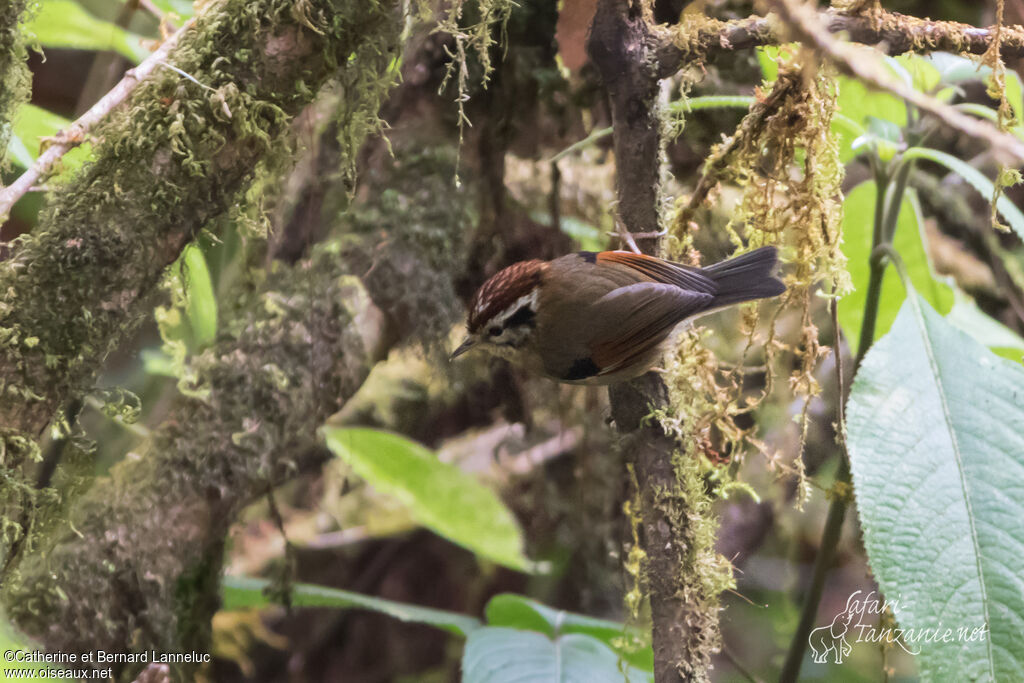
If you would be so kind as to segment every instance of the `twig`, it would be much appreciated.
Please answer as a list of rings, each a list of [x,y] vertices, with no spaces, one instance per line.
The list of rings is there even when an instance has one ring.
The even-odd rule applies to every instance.
[[[723,645],[722,650],[722,654],[725,658],[741,676],[752,683],[764,683],[762,679],[753,674],[750,670],[746,668],[734,653],[727,647]]]
[[[814,47],[842,70],[876,88],[890,92],[940,119],[943,123],[968,135],[989,142],[992,154],[999,160],[1009,165],[1015,161],[1024,163],[1024,144],[1014,136],[1001,131],[984,121],[968,116],[957,109],[911,87],[889,74],[877,59],[870,58],[847,43],[834,38],[813,7],[799,0],[773,0],[772,4],[794,38]],[[1015,33],[1004,27],[1007,32],[1019,36],[1019,30]]]
[[[180,38],[194,23],[194,19],[189,21],[162,43],[158,50],[136,67],[126,72],[120,82],[79,118],[56,135],[53,142],[24,173],[9,186],[0,190],[0,220],[4,219],[17,201],[34,187],[39,179],[48,173],[63,155],[83,142],[87,133],[119,105],[123,103],[141,82],[150,75],[155,68],[163,63],[177,44]]]

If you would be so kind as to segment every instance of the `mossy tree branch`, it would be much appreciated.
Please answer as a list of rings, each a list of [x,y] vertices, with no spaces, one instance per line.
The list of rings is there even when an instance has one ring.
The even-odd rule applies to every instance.
[[[700,571],[687,559],[694,556],[693,527],[688,522],[695,501],[688,500],[672,460],[677,443],[649,416],[652,410],[667,405],[667,389],[658,375],[651,372],[635,381],[610,388],[612,414],[627,453],[634,464],[640,499],[641,530],[640,539],[645,557],[643,572],[651,607],[655,681],[705,680],[710,658],[718,638],[716,610],[684,587],[692,582],[686,573]],[[659,229],[661,132],[658,110],[659,75],[654,57],[658,43],[645,12],[643,2],[627,0],[599,0],[587,45],[590,56],[599,71],[610,98],[613,124],[619,218],[628,232],[647,235],[634,240],[644,253],[658,253],[660,238],[651,236]]]
[[[115,467],[109,477],[100,479],[65,512],[69,524],[59,524],[18,567],[2,596],[8,616],[55,651],[209,651],[210,619],[218,604],[218,586],[225,535],[243,507],[303,465],[303,454],[314,452],[316,430],[325,418],[359,387],[373,363],[384,351],[384,320],[356,277],[346,277],[334,253],[275,272],[234,334],[196,361],[209,392],[208,398],[183,400],[156,433],[143,458],[128,459]]]
[[[988,143],[992,154],[1002,163],[1015,165],[1024,162],[1024,144],[1017,137],[1002,130],[986,121],[971,117],[939,99],[912,87],[889,73],[878,56],[871,52],[867,57],[847,42],[836,39],[819,18],[816,9],[800,0],[771,0],[770,5],[775,7],[792,39],[815,50],[825,61],[833,63],[841,70],[871,87],[894,94],[923,112],[930,114],[951,128]],[[1020,27],[1008,27],[1009,33],[1019,39],[1024,33]],[[933,49],[924,44],[922,50]]]
[[[911,52],[948,51],[982,55],[989,49],[996,30],[949,21],[932,21],[881,10],[872,10],[856,14],[834,9],[818,11],[819,21],[830,34],[843,33],[850,42],[876,46],[890,56]],[[756,16],[730,21],[708,21],[694,31],[687,31],[683,40],[673,33],[665,34],[657,48],[659,75],[664,77],[674,73],[690,61],[713,56],[717,52],[750,49],[760,46],[779,44],[789,39],[785,28],[775,16]],[[1024,26],[1004,26],[1000,32],[1001,54],[1006,59],[1024,57]]]
[[[60,131],[33,164],[9,186],[0,190],[0,221],[4,220],[15,203],[31,189],[40,178],[48,174],[67,152],[84,142],[86,134],[126,100],[136,87],[164,62],[192,21],[165,40],[158,50],[136,67],[128,71],[118,84],[102,97],[80,117],[66,128]]]
[[[8,0],[0,10],[0,164],[4,161],[11,132],[10,123],[12,115],[18,106],[29,97],[30,77],[26,62],[26,51],[21,37],[20,26],[27,4],[25,0]]]
[[[206,8],[168,59],[197,83],[170,69],[158,69],[95,133],[99,140],[94,162],[53,196],[36,233],[20,244],[14,257],[0,266],[0,388],[0,419],[7,444],[32,443],[64,401],[87,390],[106,355],[143,316],[145,301],[160,279],[163,268],[174,260],[199,228],[229,207],[260,161],[276,152],[292,118],[338,70],[362,68],[349,58],[367,45],[379,50],[394,44],[381,34],[398,31],[401,21],[393,3],[368,0],[353,3],[336,0],[228,0]],[[28,452],[7,447],[4,468],[16,468]]]
[[[445,187],[453,171],[453,160],[426,153],[386,177],[392,196],[345,217],[343,240],[320,247],[312,257],[287,267],[279,262],[215,346],[193,361],[202,384],[210,391],[204,399],[182,397],[168,419],[156,429],[143,458],[123,461],[77,500],[45,536],[36,553],[24,557],[2,597],[8,614],[50,649],[68,651],[208,651],[210,618],[217,607],[224,538],[243,508],[271,488],[322,461],[316,429],[356,391],[372,367],[400,338],[439,339],[461,311],[451,283],[462,263],[458,256],[469,218],[466,193],[459,193],[442,207],[421,200]],[[118,679],[129,679],[137,671],[125,669]],[[407,281],[421,283],[415,292],[408,292]]]

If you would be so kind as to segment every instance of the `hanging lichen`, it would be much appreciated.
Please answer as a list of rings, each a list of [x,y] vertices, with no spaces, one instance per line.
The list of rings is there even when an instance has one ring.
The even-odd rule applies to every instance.
[[[465,112],[465,104],[469,99],[470,68],[467,58],[470,53],[474,53],[481,69],[480,78],[481,85],[486,88],[493,69],[491,51],[496,42],[494,34],[495,27],[500,33],[497,43],[507,44],[505,33],[507,22],[517,3],[513,0],[477,0],[468,12],[466,0],[452,0],[450,6],[438,22],[436,30],[450,34],[454,41],[454,49],[444,46],[449,62],[438,92],[442,92],[454,78],[457,90],[456,102],[458,111],[459,145],[463,142],[464,127],[472,124]],[[466,24],[464,20],[470,14],[474,15]],[[456,174],[456,183],[458,183],[458,163],[457,159]]]
[[[993,34],[989,48],[982,57],[981,63],[991,68],[992,72],[988,82],[987,95],[999,103],[997,109],[997,127],[1003,131],[1007,131],[1013,125],[1019,124],[1024,112],[1014,112],[1007,96],[1006,87],[1006,66],[1001,54],[1002,35],[1004,28],[1004,0],[997,0],[996,22],[992,30]],[[1022,182],[1020,171],[1010,168],[1003,164],[1000,168],[993,186],[993,191],[990,203],[990,223],[994,228],[1004,231],[1009,231],[1008,227],[1000,222],[996,205],[1006,188]]]
[[[735,244],[742,245],[741,230],[750,249],[769,244],[781,247],[787,292],[773,309],[768,326],[759,325],[759,305],[748,305],[743,310],[742,327],[748,338],[741,362],[727,369],[701,341],[706,331],[697,326],[684,335],[668,367],[671,404],[662,419],[666,427],[679,435],[689,457],[712,463],[733,461],[733,473],[748,446],[765,454],[775,471],[798,478],[798,505],[810,494],[799,457],[787,463],[757,438],[754,427],[740,428],[736,418],[755,409],[773,390],[780,355],[787,352],[796,356],[796,367],[788,377],[788,392],[804,401],[799,425],[801,446],[807,431],[809,400],[821,392],[814,373],[820,359],[830,351],[819,343],[819,331],[812,317],[814,291],[820,286],[831,295],[848,289],[844,258],[840,250],[841,182],[843,173],[837,142],[829,130],[838,92],[835,79],[800,56],[783,64],[770,94],[763,93],[735,136],[713,151],[709,166],[719,179],[731,181],[744,189],[740,209],[729,227]],[[749,354],[764,347],[765,389],[754,396],[742,389]],[[789,345],[775,335],[775,322],[785,309],[800,310],[800,339]],[[673,247],[677,253],[689,254],[692,237],[688,209],[673,222]],[[731,476],[717,471],[713,464],[708,466],[722,486],[727,486]]]

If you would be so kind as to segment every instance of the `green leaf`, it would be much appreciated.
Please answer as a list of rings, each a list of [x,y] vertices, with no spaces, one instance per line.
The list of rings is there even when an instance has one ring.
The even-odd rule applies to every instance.
[[[540,632],[552,638],[559,634],[579,633],[595,638],[618,653],[621,658],[633,666],[649,671],[653,671],[653,654],[647,634],[639,629],[627,627],[621,623],[595,618],[554,609],[529,598],[513,594],[498,594],[488,602],[485,612],[489,626],[500,626]]]
[[[991,69],[974,60],[948,52],[935,52],[923,57],[935,67],[940,75],[940,83],[947,85],[957,85],[961,83],[972,81],[981,81],[991,73]]]
[[[101,51],[110,50],[117,52],[136,64],[148,57],[150,52],[141,46],[142,36],[129,32],[115,24],[98,19],[73,0],[46,0],[37,4],[38,9],[31,16],[25,27],[43,46]]]
[[[871,89],[859,80],[842,76],[838,78],[839,86],[838,108],[840,113],[861,125],[866,127],[868,115],[891,122],[903,129],[907,124],[907,115],[906,106],[902,100],[890,94]]]
[[[771,83],[778,79],[778,60],[789,60],[800,48],[799,43],[788,43],[781,45],[770,45],[758,47],[756,51],[763,78],[766,82]]]
[[[172,13],[183,19],[189,19],[195,15],[195,8],[192,0],[153,0],[153,5],[165,14]]]
[[[653,674],[631,667],[620,661],[615,652],[595,638],[578,633],[560,635],[553,639],[541,633],[502,627],[487,626],[473,631],[468,638],[462,661],[463,683],[625,683],[653,682]]]
[[[1014,331],[986,314],[967,296],[958,289],[954,291],[956,298],[953,308],[946,317],[947,322],[964,332],[1002,357],[1019,362],[1024,351],[1024,339]]]
[[[844,239],[843,249],[854,290],[840,301],[838,309],[839,320],[853,352],[857,352],[870,273],[870,260],[876,192],[874,181],[866,181],[849,192],[845,200],[842,227]],[[944,312],[949,311],[954,301],[951,289],[933,276],[926,252],[915,194],[908,189],[902,204],[892,245],[900,255],[914,285],[935,306]],[[895,318],[906,295],[895,270],[887,268],[883,281],[874,339],[879,338],[888,330]]]
[[[157,349],[149,348],[140,350],[140,358],[142,362],[144,371],[148,374],[158,376],[164,376],[174,378],[178,378],[179,374],[179,370],[174,358],[173,358],[161,349]]]
[[[405,622],[420,623],[437,627],[457,635],[467,635],[481,626],[479,620],[467,615],[402,603],[328,587],[300,583],[293,585],[292,606],[299,607],[358,608],[382,613]],[[223,610],[237,610],[249,608],[262,608],[273,604],[264,593],[270,581],[258,578],[227,576],[222,581]]]
[[[14,164],[22,168],[28,168],[34,161],[36,157],[29,150],[15,132],[12,131],[8,141],[7,154]]]
[[[756,48],[756,52],[764,81],[771,83],[777,80],[778,76],[778,66],[777,61],[781,47],[777,45],[769,45]]]
[[[990,201],[994,194],[994,186],[992,181],[985,177],[982,173],[963,161],[947,153],[934,149],[919,147],[913,147],[906,150],[903,154],[904,160],[919,159],[925,159],[939,164],[946,167],[950,171],[959,175],[986,199]],[[1003,194],[996,203],[996,209],[1020,237],[1024,240],[1024,214],[1013,203],[1010,199]]]
[[[902,68],[909,75],[911,87],[922,92],[929,93],[938,87],[942,81],[942,74],[935,64],[923,56],[913,53],[907,53],[896,57],[887,58]]]
[[[862,148],[874,149],[879,159],[885,162],[891,161],[903,145],[902,130],[894,122],[868,115],[866,119],[867,123],[867,130],[859,137],[851,142],[850,149],[856,151]]]
[[[192,349],[200,349],[209,345],[215,340],[217,331],[217,304],[208,267],[202,250],[193,244],[188,244],[184,250],[180,260],[180,273],[183,280],[186,306],[186,313],[192,333]]]
[[[1020,571],[1024,532],[1024,368],[996,356],[947,322],[916,294],[910,294],[889,334],[871,348],[852,386],[848,410],[848,439],[857,503],[872,571],[888,601],[899,600],[895,615],[902,629],[914,629],[906,645],[917,653],[922,680],[1024,680],[1024,597]],[[954,630],[951,642],[920,637],[924,629],[939,629],[940,638],[946,627]],[[971,639],[983,627],[988,637]]]
[[[20,168],[28,168],[38,157],[42,138],[53,136],[70,125],[72,121],[39,107],[27,103],[19,107],[13,118],[13,129],[7,152]],[[90,145],[86,142],[71,150],[61,158],[61,165],[64,170],[71,170],[79,167],[90,154]]]
[[[1024,88],[1019,74],[1015,71],[1006,71],[1006,97],[1013,110],[1015,122],[1019,125],[1024,123]]]
[[[840,160],[845,163],[860,153],[854,143],[866,135],[871,118],[886,122],[899,129],[907,124],[906,106],[903,101],[891,95],[869,89],[860,80],[839,76],[837,80],[839,91],[837,104],[838,110],[833,119],[832,131],[839,136],[840,152]]]
[[[380,492],[391,495],[405,505],[418,522],[453,542],[502,565],[525,571],[535,571],[540,568],[524,556],[522,533],[513,515],[493,491],[454,465],[440,462],[435,454],[417,443],[395,434],[365,428],[325,428],[323,432],[329,449],[351,466],[356,473]]]

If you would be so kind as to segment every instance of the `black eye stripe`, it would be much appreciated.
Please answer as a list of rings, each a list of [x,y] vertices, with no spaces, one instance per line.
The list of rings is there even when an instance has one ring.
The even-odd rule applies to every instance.
[[[525,325],[532,327],[535,323],[535,313],[529,305],[523,305],[505,322],[506,327],[512,327]]]

